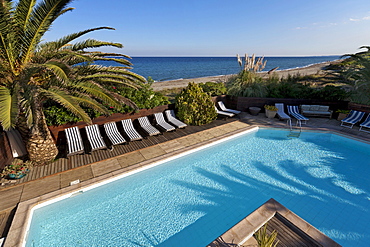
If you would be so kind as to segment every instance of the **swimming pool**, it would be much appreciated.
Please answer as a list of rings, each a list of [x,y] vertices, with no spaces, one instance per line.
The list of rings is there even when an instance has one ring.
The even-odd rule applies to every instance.
[[[227,230],[270,198],[275,199],[343,246],[367,246],[370,240],[367,224],[370,220],[370,185],[369,181],[370,167],[370,145],[330,133],[303,132],[299,138],[288,139],[288,131],[269,129],[260,129],[177,159],[84,192],[35,210],[33,214],[26,246],[204,246]]]

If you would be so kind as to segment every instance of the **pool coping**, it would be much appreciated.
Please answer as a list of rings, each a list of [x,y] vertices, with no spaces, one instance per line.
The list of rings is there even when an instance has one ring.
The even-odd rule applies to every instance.
[[[266,125],[261,125],[259,126],[253,125],[246,126],[229,132],[213,138],[167,153],[157,157],[140,162],[130,166],[113,171],[67,187],[21,202],[19,204],[10,227],[9,232],[2,247],[24,246],[29,224],[30,224],[32,212],[36,206],[48,201],[54,200],[56,198],[64,197],[66,198],[75,193],[78,193],[85,190],[89,187],[93,187],[106,181],[105,183],[121,178],[125,174],[130,175],[131,172],[139,172],[141,168],[146,167],[156,163],[162,163],[172,159],[180,157],[189,153],[187,152],[195,152],[201,147],[207,148],[209,146],[216,145],[220,141],[231,137],[235,137],[249,131],[267,128],[285,131],[290,130],[283,128],[276,128]],[[330,133],[338,135],[358,141],[370,144],[369,141],[346,134],[340,132],[335,130],[320,128],[304,128],[301,132],[307,132],[312,131]],[[94,164],[117,158],[115,157],[93,163]],[[93,165],[91,163],[85,166]]]

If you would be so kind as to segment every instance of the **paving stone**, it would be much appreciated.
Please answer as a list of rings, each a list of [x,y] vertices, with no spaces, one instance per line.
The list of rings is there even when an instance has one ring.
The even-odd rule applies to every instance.
[[[117,160],[119,164],[122,168],[130,166],[137,163],[141,162],[145,160],[144,156],[138,151],[134,151],[134,152],[129,153],[121,156],[117,158]]]
[[[91,167],[94,177],[101,176],[101,175],[109,173],[116,170],[120,169],[121,167],[117,159],[109,159],[104,161],[95,163],[91,165]]]
[[[29,183],[24,184],[24,187],[22,195],[21,200],[22,201],[28,200],[57,190],[61,188],[60,185],[60,175],[53,175],[55,176],[51,176],[36,180]]]

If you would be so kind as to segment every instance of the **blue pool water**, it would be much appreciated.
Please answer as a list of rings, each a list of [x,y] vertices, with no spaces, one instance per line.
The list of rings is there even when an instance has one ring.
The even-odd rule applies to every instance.
[[[33,215],[26,246],[194,246],[204,246],[220,235],[272,197],[343,246],[368,246],[370,239],[368,224],[370,220],[370,145],[329,133],[303,132],[299,138],[287,139],[288,132],[283,130],[261,129],[257,132],[240,136],[200,151],[163,164],[35,210]]]

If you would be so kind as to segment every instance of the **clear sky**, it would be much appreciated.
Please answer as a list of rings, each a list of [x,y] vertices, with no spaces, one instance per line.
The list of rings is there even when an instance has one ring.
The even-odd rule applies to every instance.
[[[132,56],[233,56],[244,53],[269,56],[285,56],[340,55],[359,52],[359,46],[370,46],[370,0],[228,0],[80,0],[76,0],[69,6],[77,9],[60,17],[45,38],[50,41],[73,32],[81,31],[93,27],[106,26],[115,27],[115,31],[103,30],[88,34],[83,38],[93,38],[106,41],[121,42],[124,46],[124,50],[103,50],[123,53]]]

